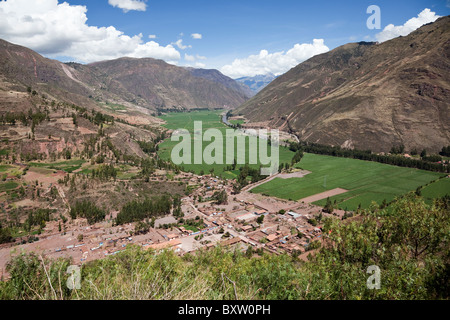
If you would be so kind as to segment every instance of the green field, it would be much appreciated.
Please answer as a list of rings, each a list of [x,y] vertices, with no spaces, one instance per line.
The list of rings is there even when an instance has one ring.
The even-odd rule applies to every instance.
[[[437,181],[430,184],[431,185],[425,186],[422,190],[422,195],[425,199],[426,203],[431,204],[433,200],[433,199],[447,195],[450,195],[450,178],[444,178]]]
[[[253,189],[253,193],[262,193],[284,199],[299,200],[309,196],[337,188],[349,189],[349,192],[331,198],[332,202],[336,199],[340,209],[356,210],[360,203],[363,208],[367,208],[373,200],[381,204],[383,200],[390,201],[399,196],[439,178],[443,174],[420,170],[387,165],[375,162],[371,162],[352,159],[310,154],[306,154],[298,167],[313,172],[302,178],[281,179],[277,178]],[[326,198],[314,204],[325,205]]]
[[[332,201],[336,200],[341,209],[356,210],[361,203],[362,208],[367,208],[374,200],[380,204],[385,200],[389,202],[397,196],[404,194],[439,178],[442,174],[426,171],[387,165],[375,162],[363,161],[352,159],[310,154],[306,154],[298,167],[313,172],[303,178],[281,179],[277,178],[252,190],[255,193],[260,193],[284,199],[299,200],[312,195],[337,188],[349,190],[348,192],[331,198]],[[193,133],[194,121],[202,121],[204,131],[210,128],[216,128],[224,133],[227,128],[220,120],[221,111],[197,111],[188,113],[170,113],[160,118],[167,122],[166,127],[173,130],[184,128]],[[216,174],[228,179],[233,179],[239,174],[239,170],[229,171],[223,171],[227,165],[190,164],[182,166],[185,171],[192,171],[198,174],[209,174],[211,168],[214,168]],[[170,160],[172,148],[180,142],[173,142],[168,139],[160,145],[159,154],[163,159]],[[294,153],[283,146],[280,150],[280,163],[290,162]],[[325,205],[326,199],[314,203],[320,205]],[[235,145],[235,155],[246,150],[237,150]],[[446,187],[443,185],[437,185],[436,189]],[[204,142],[203,147],[207,146],[210,142]],[[435,189],[428,192],[436,193]],[[245,149],[248,150],[248,141]],[[251,167],[257,168],[258,164]]]
[[[11,190],[16,189],[19,185],[19,184],[13,181],[8,181],[10,182],[1,182],[0,185],[0,192],[10,191]]]
[[[32,162],[29,164],[31,167],[44,168],[64,171],[70,173],[74,171],[79,169],[86,161],[84,160],[69,160],[60,162],[52,163],[42,163]]]
[[[161,118],[167,122],[166,128],[173,130],[182,129],[187,129],[193,137],[194,121],[202,121],[202,128],[204,133],[207,129],[214,128],[220,130],[224,136],[225,134],[225,130],[230,129],[221,122],[220,116],[223,111],[193,111],[195,112],[183,113],[170,113],[161,117]],[[208,165],[204,163],[202,164],[181,164],[185,171],[192,171],[199,175],[203,171],[205,175],[210,173],[210,169],[214,167],[214,173],[217,175],[227,179],[235,179],[240,170],[228,171],[223,171],[229,164],[216,164]],[[171,154],[172,150],[179,142],[172,142],[169,138],[159,146],[159,154],[161,158],[167,160],[171,159]],[[290,163],[294,153],[284,147],[280,147],[280,159],[281,163],[286,162]],[[234,153],[236,157],[245,151],[247,163],[249,159],[248,151],[249,149],[249,140],[246,138],[246,143],[245,150],[239,149],[236,142]],[[209,142],[203,142],[203,150],[211,143]],[[224,140],[224,158],[223,163],[225,163],[225,155],[228,150],[226,150]],[[259,168],[259,165],[249,165],[254,168]],[[192,152],[191,159],[193,159],[194,148],[192,146]],[[239,169],[239,164],[236,169]],[[192,144],[194,139],[192,138]]]
[[[0,165],[0,172],[4,172],[8,171],[8,170],[13,168],[12,166],[8,165]]]
[[[229,120],[230,123],[234,125],[239,125],[239,124],[241,125],[245,123],[245,121],[243,120]]]

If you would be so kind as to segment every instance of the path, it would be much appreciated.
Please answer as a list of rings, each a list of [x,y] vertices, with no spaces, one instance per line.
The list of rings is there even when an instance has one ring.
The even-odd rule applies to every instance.
[[[299,200],[299,202],[311,203],[324,199],[348,192],[349,191],[341,188],[335,188],[337,189],[330,190],[322,193],[316,194],[312,196],[304,198]]]

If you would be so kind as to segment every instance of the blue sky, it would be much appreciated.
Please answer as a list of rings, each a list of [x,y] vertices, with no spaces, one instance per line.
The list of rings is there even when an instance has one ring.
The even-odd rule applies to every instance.
[[[292,64],[301,62],[313,55],[327,51],[349,42],[362,41],[376,41],[387,25],[402,26],[410,19],[416,17],[427,8],[431,11],[414,24],[450,14],[450,2],[446,0],[416,0],[376,1],[356,0],[352,1],[250,0],[217,0],[165,1],[149,0],[143,4],[136,0],[67,0],[64,8],[63,1],[51,0],[32,0],[47,8],[46,12],[30,4],[26,10],[22,9],[28,0],[0,1],[0,22],[2,12],[7,15],[11,25],[4,28],[0,25],[0,38],[29,47],[49,57],[65,60],[88,62],[118,57],[122,54],[136,57],[151,56],[176,64],[218,69],[232,77],[272,72],[277,74],[287,71]],[[381,30],[369,30],[365,23],[370,16],[366,11],[369,5],[378,5],[381,10]],[[56,19],[52,26],[68,24],[58,32],[37,24],[41,19],[47,24],[49,19]],[[24,27],[14,26],[13,14]],[[63,17],[67,14],[74,19],[69,25]],[[39,34],[33,35],[32,30],[38,26],[42,28]],[[28,27],[23,22],[28,15],[32,17]],[[202,39],[193,39],[192,34],[200,34]],[[5,3],[17,2],[17,7]],[[87,54],[91,49],[88,44],[97,49]],[[126,51],[135,45],[137,50]],[[312,43],[315,38],[324,41]],[[126,10],[126,8],[136,8],[139,10]],[[83,14],[88,20],[82,22]],[[73,38],[64,32],[74,34]],[[61,19],[54,18],[57,13]],[[86,42],[81,44],[80,37]],[[148,38],[153,34],[157,38]]]

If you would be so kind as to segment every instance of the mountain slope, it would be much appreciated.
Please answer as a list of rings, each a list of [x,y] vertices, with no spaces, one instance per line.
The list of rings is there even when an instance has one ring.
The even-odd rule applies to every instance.
[[[154,111],[158,109],[170,109],[221,108],[225,107],[234,108],[240,105],[248,99],[248,94],[242,86],[231,79],[220,74],[221,81],[197,76],[187,69],[168,64],[163,61],[149,58],[142,59],[124,58],[85,65],[74,63],[64,64],[58,61],[45,58],[29,49],[0,40],[0,78],[11,85],[23,89],[29,86],[38,88],[40,92],[45,92],[80,105],[101,106],[112,103],[123,105],[133,110],[143,108]]]
[[[242,114],[252,122],[260,122],[275,127],[292,130],[303,140],[325,144],[365,149],[370,148],[375,151],[388,151],[394,145],[404,144],[408,150],[425,148],[430,151],[440,150],[442,146],[450,144],[450,17],[444,17],[431,24],[426,25],[406,37],[400,37],[381,44],[371,43],[353,43],[342,46],[324,54],[314,57],[292,69],[272,82],[269,86],[239,108],[234,113]]]

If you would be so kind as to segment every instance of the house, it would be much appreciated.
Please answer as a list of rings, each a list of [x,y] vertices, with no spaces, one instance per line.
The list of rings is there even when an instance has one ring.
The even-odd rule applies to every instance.
[[[256,213],[254,214],[259,215],[266,215],[268,212],[265,210],[259,210],[254,212]]]
[[[171,241],[163,242],[161,243],[148,246],[147,248],[149,248],[157,250],[161,250],[175,247],[179,247],[181,245],[181,241],[179,240],[169,240]]]
[[[270,234],[272,235],[267,236],[267,240],[270,242],[271,242],[277,239],[279,237],[275,234]]]
[[[223,246],[228,246],[236,244],[240,242],[241,242],[241,238],[239,237],[234,237],[236,238],[229,239],[225,241],[222,241],[221,244]]]
[[[174,234],[171,234],[167,235],[167,237],[170,241],[171,240],[178,238],[178,235]]]
[[[300,218],[302,215],[296,213],[292,211],[288,211],[290,212],[286,213],[295,219]]]

